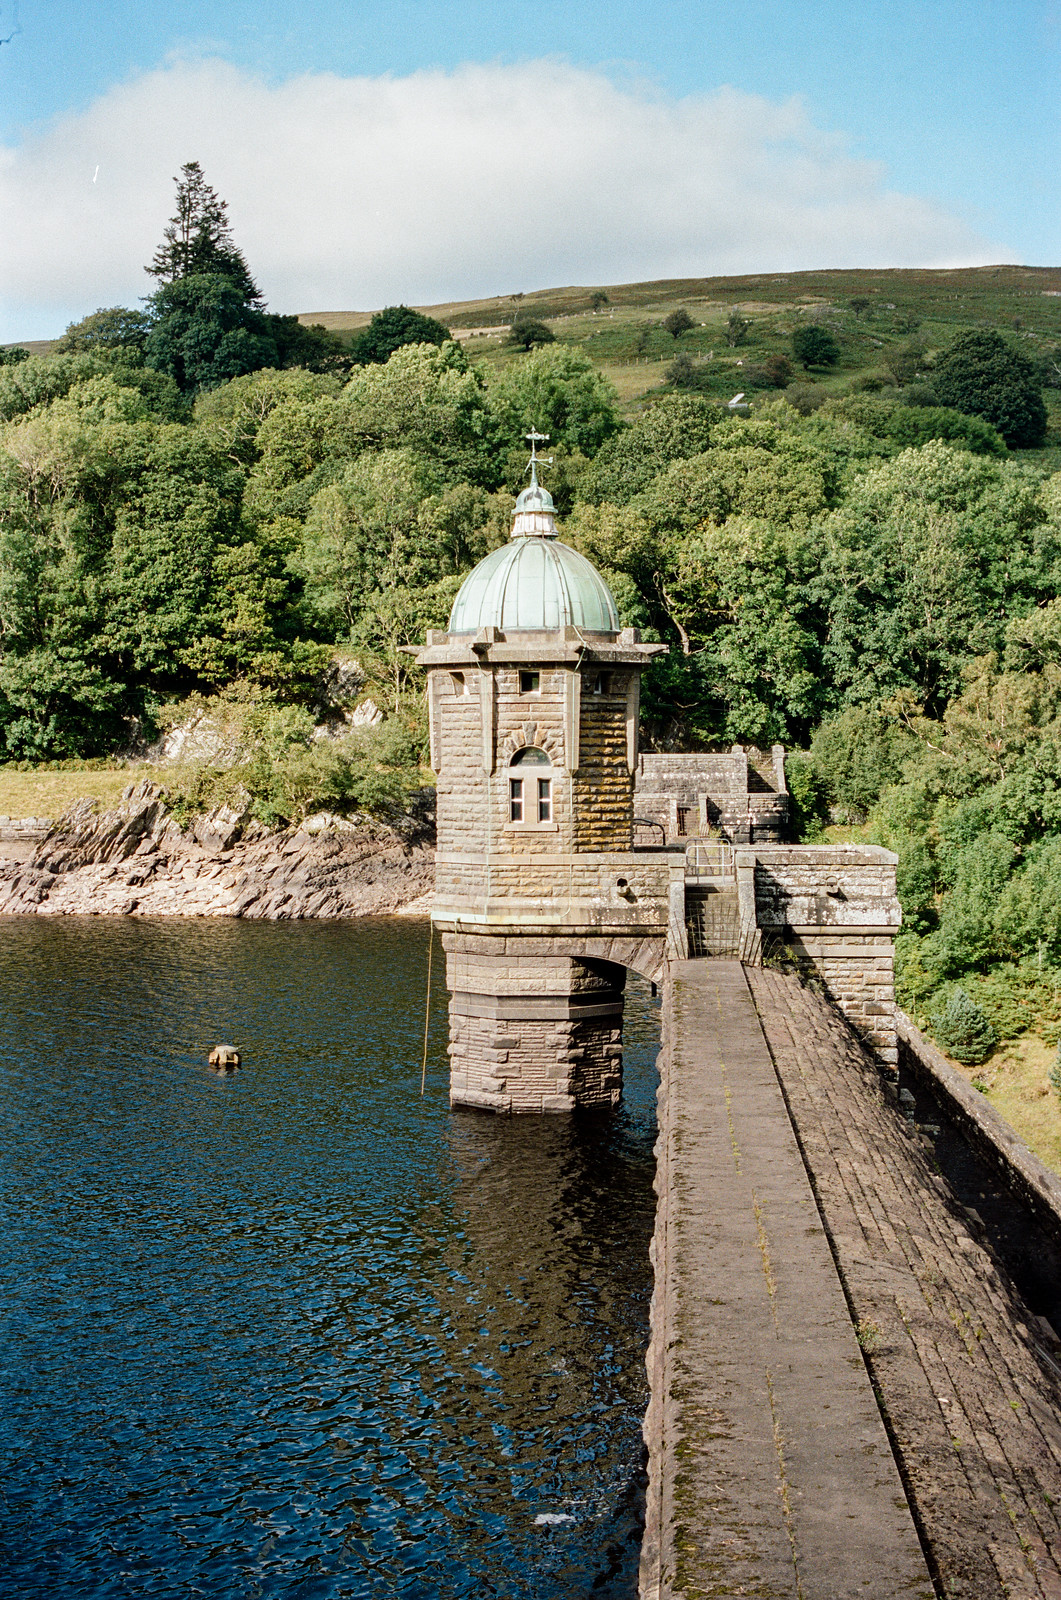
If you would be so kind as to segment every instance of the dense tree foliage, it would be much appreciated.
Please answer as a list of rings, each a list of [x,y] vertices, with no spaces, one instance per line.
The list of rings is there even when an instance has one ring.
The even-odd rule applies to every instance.
[[[356,336],[351,345],[351,357],[359,363],[385,363],[394,351],[406,345],[419,344],[443,345],[450,337],[450,332],[442,323],[402,305],[385,308],[374,315],[366,328]]]
[[[1048,418],[1042,396],[1042,377],[1035,363],[1010,345],[996,330],[968,332],[957,339],[937,362],[933,375],[933,390],[942,404],[982,418],[995,427],[1009,446],[1037,446],[1043,442]]]

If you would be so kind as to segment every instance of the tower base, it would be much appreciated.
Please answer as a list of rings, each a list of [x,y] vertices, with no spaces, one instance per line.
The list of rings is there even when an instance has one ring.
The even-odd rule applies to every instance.
[[[625,968],[606,961],[543,953],[506,954],[505,944],[527,946],[525,941],[462,934],[444,934],[450,1006],[451,1103],[510,1115],[565,1112],[584,1107],[608,1109],[618,1104],[622,1093],[622,1032]]]

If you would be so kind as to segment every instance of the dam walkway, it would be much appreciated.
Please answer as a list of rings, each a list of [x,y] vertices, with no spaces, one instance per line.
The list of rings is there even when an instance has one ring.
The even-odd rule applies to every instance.
[[[666,990],[661,1076],[650,1407],[646,1423],[651,1479],[640,1591],[645,1598],[757,1595],[764,1600],[930,1600],[1061,1600],[1061,1354],[1030,1313],[974,1219],[960,1207],[925,1147],[885,1099],[877,1067],[836,1011],[794,977],[725,959],[675,963]]]

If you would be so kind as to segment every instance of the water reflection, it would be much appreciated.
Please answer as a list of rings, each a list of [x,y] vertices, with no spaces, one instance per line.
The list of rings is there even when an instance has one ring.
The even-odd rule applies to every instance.
[[[435,992],[428,1098],[418,1098],[426,926],[397,920],[315,926],[29,920],[0,924],[0,1192],[8,1220],[0,1250],[3,1499],[0,1510],[9,1595],[393,1596],[632,1597],[636,1588],[652,1170],[654,1005],[635,983],[628,1003],[626,1107],[617,1118],[514,1122],[446,1109],[444,991]],[[246,1067],[227,1081],[206,1072],[206,1053],[221,1037],[240,1045]]]

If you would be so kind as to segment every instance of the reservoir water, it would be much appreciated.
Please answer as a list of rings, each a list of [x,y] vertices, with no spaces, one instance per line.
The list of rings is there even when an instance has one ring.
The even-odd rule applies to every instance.
[[[0,1596],[7,1597],[238,1597],[556,1600],[632,1600],[643,1514],[641,1421],[645,1406],[657,1020],[647,986],[632,978],[627,1008],[625,1104],[616,1116],[513,1120],[447,1109],[446,994],[437,945],[426,1096],[419,1098],[428,925],[403,919],[291,924],[25,918],[0,922]],[[224,1039],[242,1048],[244,1069],[220,1081],[204,1065],[211,1046]]]

